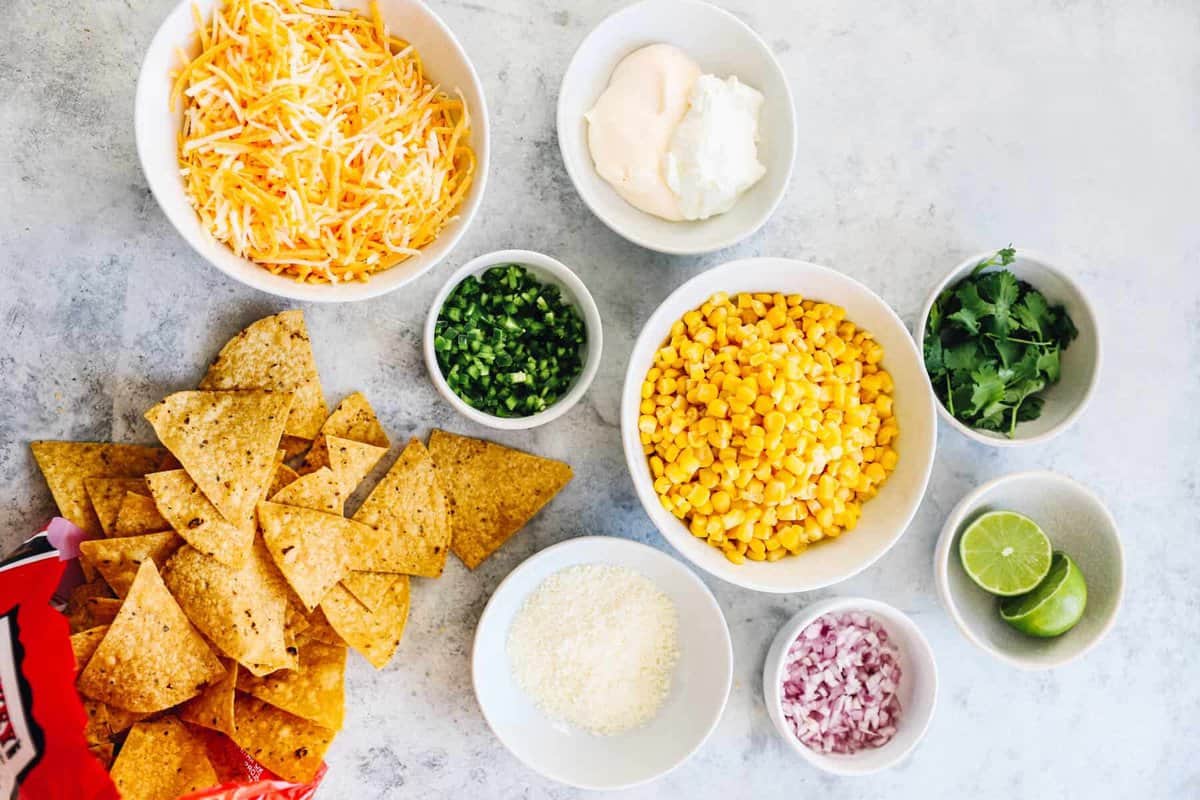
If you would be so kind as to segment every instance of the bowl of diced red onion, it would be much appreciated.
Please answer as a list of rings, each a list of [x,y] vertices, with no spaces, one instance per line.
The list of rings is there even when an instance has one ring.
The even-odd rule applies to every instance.
[[[921,740],[931,720],[936,703],[937,671],[932,649],[916,624],[905,614],[885,603],[864,598],[834,598],[807,606],[781,628],[765,658],[763,681],[766,708],[778,732],[801,757],[820,769],[837,775],[865,775],[889,768],[904,759]]]

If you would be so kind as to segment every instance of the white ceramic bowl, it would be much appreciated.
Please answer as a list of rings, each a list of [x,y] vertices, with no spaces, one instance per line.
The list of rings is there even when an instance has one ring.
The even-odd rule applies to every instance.
[[[503,250],[482,255],[465,264],[453,274],[435,297],[426,320],[423,346],[426,365],[432,381],[443,398],[468,419],[496,429],[513,430],[530,429],[552,421],[565,413],[581,399],[589,387],[599,367],[603,345],[602,324],[598,309],[590,293],[580,279],[564,264],[544,254],[525,250]],[[578,310],[584,322],[587,339],[583,368],[566,394],[544,411],[524,417],[499,417],[475,409],[462,400],[448,385],[438,365],[434,344],[436,323],[443,304],[451,291],[469,275],[479,276],[492,266],[511,263],[520,264],[541,281],[559,288],[565,300]]]
[[[1035,471],[1011,474],[986,483],[962,499],[946,519],[934,555],[935,582],[942,603],[960,631],[969,641],[1001,660],[1023,669],[1036,670],[1053,668],[1073,661],[1097,645],[1114,625],[1123,594],[1124,580],[1123,548],[1115,520],[1097,496],[1077,482],[1054,472]],[[996,510],[1010,510],[1024,514],[1039,524],[1050,539],[1053,547],[1066,553],[1077,563],[1087,584],[1088,596],[1084,616],[1074,628],[1057,638],[1041,639],[1025,635],[1008,626],[999,616],[998,599],[976,585],[962,567],[958,552],[958,539],[969,523],[983,513]]]
[[[1018,423],[1013,439],[996,432],[973,429],[954,418],[938,399],[937,406],[941,419],[966,436],[983,444],[1002,447],[1026,445],[1047,441],[1067,429],[1082,414],[1096,387],[1101,365],[1101,346],[1096,315],[1081,288],[1066,271],[1031,251],[1018,248],[1015,261],[1006,267],[1020,280],[1028,283],[1043,293],[1051,305],[1063,304],[1078,331],[1078,337],[1061,353],[1061,376],[1059,382],[1040,393],[1045,402],[1041,415],[1037,419]],[[923,353],[926,323],[932,306],[941,293],[968,276],[977,264],[992,257],[996,251],[985,251],[966,259],[952,270],[931,292],[917,318],[914,334],[919,350]]]
[[[701,568],[731,583],[760,591],[780,593],[806,591],[834,584],[863,570],[884,554],[905,531],[924,495],[934,455],[936,429],[934,401],[920,356],[903,323],[885,302],[864,285],[832,269],[784,258],[758,258],[729,262],[698,275],[671,294],[649,318],[633,348],[623,390],[621,415],[622,437],[626,459],[638,497],[655,526],[674,547]],[[663,508],[654,490],[649,466],[641,447],[637,425],[642,381],[674,322],[718,291],[795,293],[845,307],[848,319],[873,334],[885,349],[883,365],[894,378],[894,411],[899,422],[898,465],[876,497],[864,504],[858,527],[834,541],[811,547],[800,556],[773,562],[750,562],[735,566],[719,550],[692,536],[683,523]]]
[[[784,72],[768,46],[755,32],[729,12],[697,0],[645,0],[619,10],[601,22],[582,42],[567,68],[559,93],[557,112],[558,139],[566,169],[583,201],[609,228],[634,243],[656,251],[673,254],[700,254],[728,247],[755,233],[767,220],[785,194],[792,171],[796,147],[795,110]],[[671,222],[637,210],[626,202],[596,172],[587,143],[587,127],[583,117],[607,87],[612,71],[625,56],[642,46],[668,42],[687,52],[705,72],[724,77],[733,75],[765,96],[760,117],[759,161],[768,169],[763,178],[739,199],[730,212],[697,222]]]
[[[682,563],[648,546],[620,538],[596,536],[571,539],[541,551],[518,566],[493,593],[479,621],[472,656],[472,673],[475,692],[485,719],[500,741],[530,768],[554,780],[582,788],[610,790],[633,786],[657,778],[684,762],[704,743],[719,721],[730,691],[732,676],[732,649],[729,632],[719,605],[704,583]],[[529,594],[551,575],[567,567],[595,563],[627,567],[645,576],[673,601],[678,612],[680,654],[669,696],[656,717],[647,726],[614,736],[597,736],[547,718],[517,685],[508,666],[507,639],[511,622]]]
[[[829,773],[848,776],[871,774],[895,765],[905,758],[924,736],[935,710],[937,693],[937,669],[932,649],[917,625],[905,614],[887,603],[863,598],[847,597],[817,602],[803,609],[781,628],[769,650],[764,663],[763,680],[764,699],[768,713],[777,731],[793,750],[810,763]],[[901,705],[901,715],[895,736],[884,746],[851,754],[825,754],[809,748],[798,739],[784,716],[781,703],[784,662],[788,649],[805,627],[826,613],[844,613],[850,611],[864,611],[882,624],[897,647],[900,655],[901,679],[898,694]]]
[[[275,274],[239,256],[208,233],[189,203],[177,162],[177,140],[183,110],[170,111],[171,73],[181,66],[177,51],[194,54],[192,7],[196,7],[207,20],[217,0],[181,0],[161,24],[145,56],[138,81],[135,103],[135,138],[140,161],[148,184],[165,215],[194,250],[220,271],[244,284],[281,297],[310,302],[341,302],[363,300],[391,292],[430,270],[452,250],[470,224],[482,200],[489,166],[489,121],[482,85],[460,43],[437,15],[419,0],[379,0],[380,13],[391,30],[416,46],[428,75],[447,91],[461,90],[471,116],[471,144],[477,159],[475,179],[458,215],[422,253],[372,277],[369,281],[330,285],[307,285]],[[367,0],[344,0],[338,6],[366,11],[369,7]]]

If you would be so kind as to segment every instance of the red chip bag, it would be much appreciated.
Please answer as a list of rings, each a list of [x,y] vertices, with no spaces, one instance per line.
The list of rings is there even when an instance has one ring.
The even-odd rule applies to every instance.
[[[67,521],[56,517],[46,528],[0,562],[0,798],[15,800],[119,800],[118,792],[100,760],[89,751],[85,731],[87,716],[76,689],[75,657],[72,651],[68,621],[54,605],[79,584],[83,576],[76,560],[83,532]],[[186,796],[183,800],[311,800],[325,772],[324,764],[311,782],[303,784],[288,782],[265,769],[224,735],[196,728],[204,738],[207,751],[221,784]]]
[[[100,762],[88,751],[83,731],[87,719],[75,689],[75,668],[67,621],[50,603],[64,572],[65,564],[45,531],[28,540],[0,564],[0,769],[0,797],[28,800],[112,800],[119,796]]]

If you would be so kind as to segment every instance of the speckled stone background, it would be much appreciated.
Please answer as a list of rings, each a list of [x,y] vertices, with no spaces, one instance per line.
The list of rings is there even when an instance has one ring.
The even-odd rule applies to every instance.
[[[347,727],[331,749],[323,798],[573,798],[585,795],[543,780],[513,759],[489,733],[472,697],[468,664],[473,627],[493,587],[522,559],[555,541],[587,532],[629,537],[666,548],[636,503],[618,444],[618,399],[626,358],[641,322],[672,288],[699,270],[739,255],[781,254],[828,264],[868,283],[911,322],[932,283],[969,253],[1014,242],[1058,257],[1073,268],[1099,309],[1106,351],[1100,390],[1076,427],[1048,445],[1014,451],[988,450],[944,429],[928,495],[909,532],[885,558],[858,577],[825,593],[766,597],[709,579],[733,631],[737,671],[730,703],[716,734],[683,769],[623,796],[661,798],[1176,797],[1200,797],[1200,644],[1200,424],[1200,199],[1200,6],[1193,0],[1019,0],[991,3],[915,0],[851,0],[839,3],[726,0],[725,5],[764,34],[786,67],[799,115],[799,157],[787,200],[761,233],[737,248],[702,258],[668,258],[631,246],[597,222],[574,193],[558,155],[553,119],[557,84],[575,46],[617,2],[433,1],[462,40],[485,83],[493,119],[493,169],[483,210],[449,262],[401,292],[360,305],[305,308],[329,399],[360,388],[369,394],[396,442],[438,426],[480,434],[437,398],[423,371],[418,334],[429,300],[456,263],[505,246],[543,250],[573,266],[592,289],[605,320],[606,351],[601,372],[585,402],[552,426],[499,440],[572,462],[579,476],[544,515],[472,575],[453,560],[440,582],[420,581],[400,656],[381,673],[351,658]],[[245,324],[287,304],[232,283],[191,253],[158,210],[137,164],[132,133],[133,91],[141,54],[173,0],[4,2],[0,51],[0,546],[13,546],[54,510],[25,445],[33,438],[150,439],[140,414],[164,393],[193,385],[221,343]],[[964,493],[993,476],[1034,467],[1061,470],[1100,492],[1122,525],[1128,565],[1126,602],[1112,636],[1082,661],[1052,673],[1025,674],[1004,666],[967,644],[938,605],[932,584],[931,554],[943,517]],[[761,659],[778,625],[804,604],[832,593],[863,593],[910,612],[931,639],[940,661],[943,694],[928,737],[907,763],[878,777],[846,781],[821,775],[797,760],[775,736],[759,699]]]

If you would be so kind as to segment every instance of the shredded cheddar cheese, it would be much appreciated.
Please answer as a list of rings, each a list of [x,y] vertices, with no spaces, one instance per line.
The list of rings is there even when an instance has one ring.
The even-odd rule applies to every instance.
[[[472,182],[476,159],[469,145],[470,117],[463,98],[449,96],[425,78],[417,52],[407,43],[389,34],[373,1],[370,17],[335,8],[326,0],[224,0],[207,25],[194,8],[199,52],[175,76],[172,109],[182,106],[183,117],[178,146],[180,168],[190,200],[207,230],[239,254],[274,272],[312,283],[360,281],[413,255],[436,238],[460,208]]]

